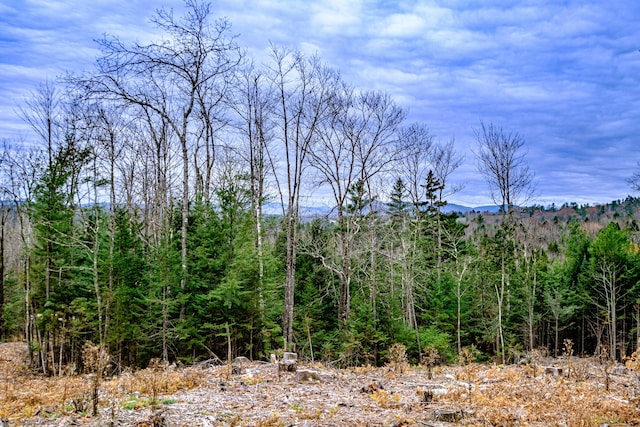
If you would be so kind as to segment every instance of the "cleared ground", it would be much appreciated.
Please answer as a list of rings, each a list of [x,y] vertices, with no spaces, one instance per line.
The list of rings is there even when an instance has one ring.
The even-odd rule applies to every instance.
[[[0,417],[2,425],[47,426],[223,426],[431,426],[461,425],[474,426],[640,426],[640,413],[636,375],[621,366],[606,366],[589,359],[547,359],[528,364],[507,366],[466,365],[434,368],[432,380],[423,367],[334,369],[321,365],[298,365],[298,372],[279,373],[276,364],[246,361],[235,366],[155,367],[101,381],[98,388],[98,416],[91,416],[93,399],[93,377],[84,375],[56,378],[45,378],[28,371],[26,347],[23,343],[0,344]]]

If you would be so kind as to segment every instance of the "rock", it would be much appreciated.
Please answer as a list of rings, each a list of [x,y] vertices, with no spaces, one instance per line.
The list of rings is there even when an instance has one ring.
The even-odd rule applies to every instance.
[[[615,367],[614,367],[611,373],[615,375],[627,375],[629,371],[628,370],[625,366],[619,365]]]
[[[373,382],[361,388],[360,390],[362,393],[366,393],[371,394],[380,390],[384,390],[384,388],[380,382]]]
[[[245,368],[251,365],[251,361],[247,358],[243,356],[239,356],[234,359],[231,366],[231,373],[234,375],[241,375],[245,373]]]
[[[233,359],[232,365],[236,366],[245,367],[249,366],[251,363],[251,362],[248,358],[243,356],[240,356]]]
[[[562,368],[554,367],[545,367],[544,370],[544,374],[547,375],[557,376],[561,376],[563,371]]]
[[[321,379],[318,373],[314,371],[306,370],[301,370],[296,372],[296,377],[295,377],[298,382],[315,381],[321,381]]]
[[[51,405],[40,406],[35,412],[35,415],[42,416],[46,417],[56,413],[57,411],[55,407]]]
[[[433,421],[452,423],[457,423],[463,418],[463,414],[461,411],[447,408],[441,408],[434,411],[433,416]]]

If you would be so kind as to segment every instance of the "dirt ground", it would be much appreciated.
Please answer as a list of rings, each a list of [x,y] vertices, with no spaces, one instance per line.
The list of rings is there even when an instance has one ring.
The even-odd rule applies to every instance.
[[[116,377],[102,380],[97,384],[97,416],[92,416],[95,376],[85,375],[46,378],[29,371],[25,343],[0,344],[0,426],[133,426],[137,427],[212,426],[441,426],[456,425],[479,426],[640,426],[640,413],[637,376],[622,366],[602,365],[591,359],[548,359],[517,365],[470,365],[435,367],[431,380],[427,369],[421,366],[367,367],[336,369],[320,364],[298,364],[295,372],[279,372],[277,364],[239,360],[232,366],[201,365],[188,367],[158,366],[135,372],[126,372]]]

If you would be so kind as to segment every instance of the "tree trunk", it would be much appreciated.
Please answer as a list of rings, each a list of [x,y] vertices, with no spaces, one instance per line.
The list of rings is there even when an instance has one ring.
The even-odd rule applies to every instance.
[[[291,350],[293,342],[293,324],[294,302],[295,277],[296,265],[296,236],[297,234],[295,230],[297,226],[296,218],[292,210],[293,206],[290,204],[287,217],[286,232],[287,245],[286,250],[286,266],[285,289],[284,303],[285,307],[284,316],[284,327],[283,329],[285,350]]]
[[[180,288],[183,293],[186,287],[187,277],[187,236],[189,216],[189,158],[186,137],[186,125],[188,113],[185,113],[185,122],[183,128],[183,135],[181,136],[182,152],[183,165],[182,192],[182,204],[181,227],[181,233],[180,237],[181,245],[181,269]],[[185,305],[183,301],[180,308],[180,319],[181,321],[185,319]]]
[[[6,208],[0,207],[1,210],[0,215],[0,341],[3,341],[6,337],[5,312],[5,265],[4,261],[5,257],[5,231],[6,219],[8,214]]]
[[[340,275],[340,282],[338,306],[338,314],[339,328],[346,331],[349,317],[350,295],[350,279],[351,273],[349,240],[347,219],[344,215],[342,207],[337,207],[338,222],[340,229],[339,237],[340,239],[341,264]]]
[[[369,227],[370,263],[370,267],[371,275],[370,280],[371,284],[371,288],[370,292],[373,328],[377,330],[378,320],[378,314],[377,301],[378,297],[377,266],[377,246],[376,223],[376,216],[374,212],[373,199],[370,188],[369,189],[369,214],[370,220]]]
[[[496,288],[498,311],[498,352],[500,353],[503,364],[506,363],[505,354],[504,338],[503,329],[503,309],[505,292],[507,277],[504,255],[502,253],[501,266],[501,272],[500,289]]]

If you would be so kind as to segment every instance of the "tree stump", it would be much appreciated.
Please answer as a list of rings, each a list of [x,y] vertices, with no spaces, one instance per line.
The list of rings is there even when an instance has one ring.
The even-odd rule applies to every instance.
[[[283,355],[283,359],[278,365],[278,372],[296,372],[297,368],[297,354],[290,352],[285,352]]]

